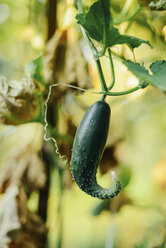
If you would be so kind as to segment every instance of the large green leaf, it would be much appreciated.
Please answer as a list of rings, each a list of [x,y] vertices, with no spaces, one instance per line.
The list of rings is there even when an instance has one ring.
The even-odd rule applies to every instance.
[[[133,49],[139,46],[143,43],[145,43],[151,46],[149,42],[132,36],[126,35],[121,35],[118,30],[118,29],[113,26],[113,20],[111,15],[110,6],[110,1],[108,0],[99,0],[93,4],[87,13],[79,14],[76,17],[77,20],[79,24],[83,26],[91,38],[92,38],[99,42],[105,43],[106,47],[110,47],[119,44],[126,44],[132,49]]]
[[[104,28],[106,31],[106,36],[109,29],[109,26],[111,21],[110,2],[109,0],[99,0],[93,4],[87,13],[77,15],[76,18],[78,21],[78,23],[82,25],[87,31],[91,37],[92,38],[98,41],[102,41],[104,32]]]

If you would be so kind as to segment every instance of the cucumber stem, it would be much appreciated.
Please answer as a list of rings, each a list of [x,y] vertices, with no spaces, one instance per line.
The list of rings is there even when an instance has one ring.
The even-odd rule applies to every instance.
[[[112,75],[112,80],[109,87],[108,86],[108,90],[111,90],[113,87],[115,83],[115,75],[114,66],[113,62],[110,48],[108,48],[109,59],[111,67]]]
[[[107,95],[104,94],[101,98],[101,101],[105,101],[105,99]]]
[[[105,80],[101,65],[100,60],[98,59],[94,60],[96,61],[96,64],[99,76],[101,84],[102,90],[107,92],[108,90]]]
[[[125,91],[117,92],[107,92],[109,91],[103,92],[105,91],[99,93],[103,94],[102,93],[109,96],[120,96],[128,94],[138,90],[142,88],[144,88],[139,85],[135,87]]]
[[[89,36],[84,28],[84,27],[81,26],[81,30],[83,35],[89,46],[93,54],[96,64],[100,80],[102,89],[104,91],[108,91],[108,90],[104,77],[101,65],[98,54],[98,51],[91,40]],[[83,9],[82,2],[81,0],[78,0],[78,13],[83,13]],[[106,35],[106,31],[104,31],[104,41],[105,43]],[[106,48],[104,43],[104,47],[102,53],[104,52],[105,53]]]

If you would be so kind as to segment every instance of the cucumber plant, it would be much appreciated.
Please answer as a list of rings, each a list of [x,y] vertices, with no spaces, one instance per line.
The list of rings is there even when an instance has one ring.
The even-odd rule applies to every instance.
[[[117,195],[121,189],[121,184],[117,177],[113,173],[113,179],[114,183],[110,189],[105,189],[98,185],[96,177],[97,168],[101,158],[107,138],[110,118],[110,107],[105,101],[106,96],[118,96],[125,95],[146,87],[150,84],[166,92],[166,60],[157,61],[150,66],[148,71],[144,66],[129,60],[122,59],[122,63],[140,80],[136,87],[120,92],[113,92],[112,89],[115,83],[115,75],[111,49],[112,46],[125,44],[132,50],[144,43],[152,48],[151,44],[147,41],[139,38],[127,35],[122,35],[114,25],[120,21],[113,20],[110,9],[110,0],[98,0],[92,4],[88,11],[85,11],[82,4],[82,0],[78,0],[74,2],[78,12],[76,16],[77,21],[81,28],[82,33],[90,48],[93,54],[94,60],[95,60],[101,84],[101,91],[96,93],[102,94],[101,100],[96,102],[88,109],[80,123],[76,133],[73,145],[71,161],[70,163],[73,176],[74,179],[80,188],[88,194],[101,199],[108,199]],[[108,52],[110,66],[112,71],[112,79],[109,85],[106,83],[102,69],[100,58],[106,54]],[[98,51],[93,41],[100,43],[102,47],[101,51]]]

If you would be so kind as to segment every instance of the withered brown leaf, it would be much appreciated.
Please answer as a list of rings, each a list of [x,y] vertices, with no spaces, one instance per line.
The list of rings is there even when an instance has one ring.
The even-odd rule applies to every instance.
[[[37,214],[29,212],[26,207],[26,202],[27,198],[25,197],[25,193],[22,187],[20,187],[17,185],[11,184],[3,196],[0,206],[0,248],[21,248],[19,247],[29,248],[44,247],[44,236],[47,231],[45,224]]]
[[[40,107],[40,103],[39,98],[40,94],[40,90],[37,83],[33,80],[30,78],[23,78],[22,80],[18,81],[12,80],[8,80],[4,77],[0,77],[0,123],[11,124],[18,124],[30,121],[34,119],[39,115]]]
[[[35,188],[41,189],[40,188],[44,187],[46,181],[46,177],[45,170],[43,162],[36,151],[33,151],[30,145],[25,147],[21,150],[17,151],[17,153],[10,157],[6,160],[1,168],[2,168],[0,174],[0,192],[5,192],[6,188],[10,185],[12,184],[20,186],[22,184],[27,184],[26,188],[27,188],[29,192]]]
[[[76,37],[71,39],[70,34],[73,32],[70,30],[65,30],[57,30],[53,36],[49,41],[46,46],[45,54],[44,59],[44,73],[46,81],[52,84],[54,83],[61,84],[63,83],[68,84],[73,84],[80,87],[85,88],[91,88],[91,81],[88,70],[88,64],[83,55],[80,43]]]

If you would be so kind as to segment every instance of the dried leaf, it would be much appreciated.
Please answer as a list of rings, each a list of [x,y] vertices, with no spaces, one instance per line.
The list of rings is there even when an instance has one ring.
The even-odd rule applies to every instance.
[[[50,83],[57,83],[74,84],[80,87],[87,88],[91,87],[91,82],[88,71],[88,65],[83,55],[80,44],[75,37],[73,43],[69,42],[68,36],[70,36],[70,30],[57,30],[54,35],[48,43],[46,47],[45,55],[44,60],[44,73],[46,81]]]
[[[50,40],[49,41],[46,46],[45,53],[45,55],[43,61],[44,67],[43,65],[44,71],[44,77],[47,82],[52,83],[53,83],[54,75],[53,77],[55,70],[55,60],[57,56],[58,52],[58,50],[59,52],[61,47],[63,51],[64,49],[65,51],[66,35],[66,30],[57,30]]]
[[[20,186],[22,183],[26,184],[26,188],[27,186],[30,192],[32,190],[35,188],[40,188],[44,187],[46,180],[46,176],[45,172],[44,165],[38,154],[34,151],[32,150],[30,146],[26,146],[24,149],[18,152],[7,160],[6,160],[4,166],[3,164],[2,170],[0,176],[0,192],[4,192],[8,186],[12,184]]]
[[[11,80],[9,81],[4,77],[0,77],[0,119],[1,123],[10,124],[17,124],[27,122],[36,118],[39,114],[40,108],[39,99],[40,91],[38,86],[36,82],[29,78],[24,78],[20,81]]]
[[[19,231],[19,233],[15,233],[15,235],[13,235],[12,240],[9,245],[9,248],[21,248],[19,247],[28,248],[44,248],[44,238],[45,234],[47,231],[46,227],[44,223],[41,219],[37,214],[28,212],[27,217],[27,222],[23,225]]]
[[[8,248],[8,243],[10,242],[10,238],[8,235],[9,232],[19,229],[21,226],[19,220],[19,218],[17,212],[17,203],[16,198],[18,194],[19,191],[17,186],[11,185],[7,190],[3,197],[3,198],[0,205],[0,247],[3,248]]]
[[[106,147],[106,149],[104,151],[102,159],[99,166],[101,174],[103,174],[107,173],[110,169],[115,168],[118,164],[118,162],[116,158],[114,153],[116,145],[110,147]]]
[[[29,248],[44,247],[44,236],[47,230],[45,224],[37,214],[28,212],[26,206],[26,202],[27,200],[26,195],[22,187],[12,184],[7,190],[2,199],[0,206],[0,248],[21,248],[19,247]]]

